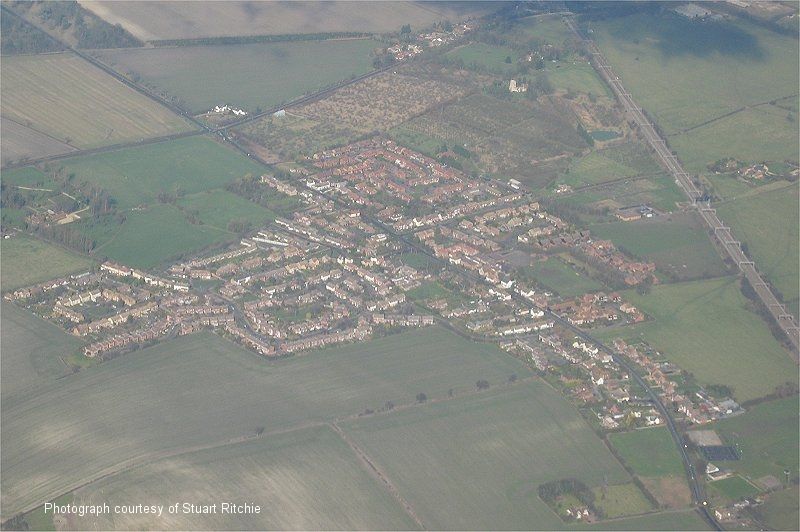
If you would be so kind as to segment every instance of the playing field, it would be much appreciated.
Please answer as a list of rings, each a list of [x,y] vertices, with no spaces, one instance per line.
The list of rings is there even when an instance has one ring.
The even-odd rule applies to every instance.
[[[718,207],[719,216],[731,227],[736,238],[747,244],[748,251],[759,269],[782,295],[790,310],[797,318],[800,293],[800,266],[798,262],[800,233],[800,198],[797,184],[790,187],[766,192],[728,202]]]
[[[371,50],[379,44],[371,39],[330,40],[210,46],[186,46],[165,48],[110,50],[102,52],[102,58],[117,69],[140,78],[143,83],[178,99],[179,105],[196,113],[207,111],[217,105],[227,104],[253,112],[260,108],[264,110],[366,72],[372,68]]]
[[[797,479],[800,462],[797,451],[799,443],[798,408],[797,396],[757,405],[744,414],[733,418],[720,421],[715,426],[727,444],[738,446],[741,460],[734,462],[726,462],[725,466],[740,472],[754,481],[766,475],[771,475],[783,482],[785,480],[784,469],[788,469],[792,478]]]
[[[629,477],[619,463],[569,404],[553,390],[542,382],[535,381],[508,387],[497,388],[462,399],[432,404],[383,416],[352,421],[342,425],[346,432],[373,460],[378,468],[385,472],[427,527],[434,529],[558,529],[562,523],[555,513],[538,498],[537,487],[544,482],[566,478],[577,478],[592,486],[603,482],[624,483]]]
[[[20,394],[13,404],[4,404],[2,479],[4,517],[35,507],[106,472],[114,472],[134,457],[149,461],[164,451],[186,450],[195,445],[226,442],[233,438],[253,435],[260,426],[267,432],[382,408],[388,400],[400,405],[414,402],[417,393],[426,393],[430,399],[445,397],[451,388],[456,394],[474,389],[476,380],[485,379],[492,383],[505,382],[513,372],[522,378],[530,374],[521,363],[492,346],[471,343],[440,328],[427,328],[368,342],[329,349],[272,363],[210,333],[188,336],[121,357],[37,389],[35,394]]]
[[[76,175],[75,179],[87,181],[105,189],[116,200],[118,209],[125,209],[156,202],[159,192],[190,194],[222,187],[232,180],[248,174],[259,175],[264,171],[263,167],[244,156],[206,137],[192,137],[65,160],[59,163],[67,171]]]
[[[724,263],[711,242],[705,228],[698,216],[692,213],[677,213],[667,217],[631,222],[616,222],[591,225],[590,232],[597,237],[610,240],[626,252],[645,260],[654,262],[659,270],[669,279],[686,280],[721,276],[727,273]]]
[[[3,292],[52,279],[67,274],[90,270],[92,261],[88,258],[55,245],[23,234],[18,233],[0,241],[0,253],[2,253],[2,265],[0,269],[0,284]]]
[[[625,297],[655,320],[631,327],[624,335],[643,338],[681,368],[692,373],[701,384],[724,384],[730,386],[736,399],[742,401],[764,396],[786,381],[797,382],[797,369],[790,356],[772,335],[763,319],[745,308],[746,299],[740,292],[737,278],[725,278],[655,286],[649,294],[642,296],[633,291],[626,292]]]
[[[196,504],[213,504],[222,501],[257,504],[261,507],[261,514],[219,515],[172,515],[165,511],[163,516],[114,516],[77,518],[71,523],[78,528],[97,526],[104,529],[145,530],[161,529],[208,530],[339,530],[416,529],[415,523],[340,437],[330,428],[324,425],[275,435],[267,435],[255,440],[187,454],[153,463],[90,485],[77,491],[74,498],[75,504],[127,504],[132,500],[143,504],[166,505],[174,501],[190,501]]]
[[[709,484],[712,490],[728,501],[735,502],[746,497],[753,497],[761,491],[740,476],[736,475],[710,483]]]
[[[415,32],[435,22],[447,20],[454,22],[473,16],[480,16],[499,8],[494,2],[375,2],[335,1],[312,5],[308,2],[231,4],[227,2],[213,1],[192,5],[179,3],[165,4],[126,1],[80,0],[82,5],[113,24],[119,23],[131,33],[143,40],[192,38],[214,36],[284,34],[353,31],[362,32],[398,32],[402,24],[410,24]]]
[[[170,111],[124,85],[79,57],[66,53],[40,55],[5,57],[2,66],[3,88],[3,115],[25,126],[30,127],[59,141],[81,149],[133,141],[188,130],[189,124]]]
[[[3,410],[14,402],[9,399],[20,392],[39,385],[43,385],[68,372],[68,368],[60,359],[76,352],[82,343],[79,339],[64,333],[61,329],[10,303],[2,302],[0,330],[3,353],[0,359],[0,368]]]

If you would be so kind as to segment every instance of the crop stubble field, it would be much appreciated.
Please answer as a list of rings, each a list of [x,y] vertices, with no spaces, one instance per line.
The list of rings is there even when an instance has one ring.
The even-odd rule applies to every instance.
[[[523,365],[494,347],[473,344],[439,328],[401,334],[363,344],[351,345],[270,363],[210,333],[202,333],[168,342],[95,367],[3,402],[4,430],[2,434],[3,506],[8,515],[34,507],[134,458],[252,435],[259,426],[269,431],[360,413],[366,408],[379,409],[389,400],[399,404],[413,402],[417,393],[424,392],[431,398],[444,397],[451,387],[457,393],[472,390],[478,378],[503,383],[512,372],[522,376],[529,374]],[[77,411],[83,414],[77,421],[69,413]]]

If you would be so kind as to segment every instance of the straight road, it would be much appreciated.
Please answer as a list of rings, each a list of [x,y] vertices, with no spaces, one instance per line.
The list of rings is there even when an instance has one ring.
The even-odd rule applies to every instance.
[[[778,299],[758,271],[755,264],[742,250],[741,242],[735,239],[730,228],[724,224],[708,201],[701,201],[703,193],[695,184],[678,159],[671,151],[666,142],[659,134],[640,106],[636,104],[631,95],[625,88],[594,41],[585,37],[580,31],[571,17],[564,17],[564,21],[586,47],[591,56],[591,63],[600,76],[609,86],[626,111],[638,126],[640,131],[662,164],[674,178],[712,232],[720,245],[739,268],[773,318],[788,338],[794,348],[792,352],[795,362],[800,360],[798,352],[800,348],[800,329],[795,318]]]

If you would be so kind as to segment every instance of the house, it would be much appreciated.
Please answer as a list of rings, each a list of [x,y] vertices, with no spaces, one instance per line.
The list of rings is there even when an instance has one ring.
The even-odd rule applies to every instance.
[[[516,93],[522,93],[527,92],[528,88],[528,83],[517,83],[515,79],[511,79],[509,83],[509,92]]]

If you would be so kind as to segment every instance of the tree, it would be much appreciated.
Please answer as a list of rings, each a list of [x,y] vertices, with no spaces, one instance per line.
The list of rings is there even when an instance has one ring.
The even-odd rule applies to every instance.
[[[487,380],[481,379],[476,382],[476,387],[480,390],[485,390],[489,388],[489,383]]]
[[[509,376],[508,381],[509,383],[513,383],[517,381],[518,378],[516,374],[513,374]]]
[[[391,401],[387,401],[385,404],[385,410],[389,411],[393,410],[395,406],[393,402]]]
[[[512,63],[512,59],[511,56],[507,56],[505,59],[505,63],[507,64],[511,64]]]
[[[418,393],[416,397],[417,402],[422,403],[427,401],[427,395],[424,393]]]
[[[406,24],[402,26],[400,31],[401,35],[407,35],[411,33],[411,28],[410,24]]]

